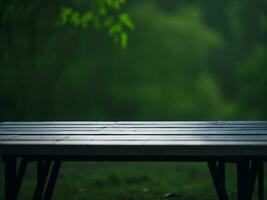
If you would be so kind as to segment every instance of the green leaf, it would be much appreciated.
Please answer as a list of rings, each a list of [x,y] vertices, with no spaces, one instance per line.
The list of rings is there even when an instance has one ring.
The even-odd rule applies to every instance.
[[[71,8],[67,7],[62,7],[60,12],[59,19],[61,24],[65,24],[67,23],[69,18],[73,11]]]
[[[80,17],[80,13],[77,11],[75,12],[71,15],[71,20],[70,20],[73,25],[78,26],[80,25],[80,20],[81,22]]]
[[[121,5],[125,4],[125,0],[106,0],[107,5],[111,8],[116,9],[114,10],[118,10],[123,6]]]
[[[121,24],[117,24],[119,23],[112,25],[109,29],[109,33],[108,31],[109,35],[113,35],[117,33],[120,33],[122,30]]]
[[[82,28],[86,28],[87,27],[89,22],[93,20],[93,13],[89,11],[87,12],[81,17],[80,22]]]
[[[123,13],[119,15],[119,21],[125,25],[130,29],[134,29],[135,27],[133,23],[130,19],[128,14],[127,13]]]
[[[128,40],[128,36],[126,32],[122,32],[120,36],[120,44],[123,49],[125,49],[127,46]]]

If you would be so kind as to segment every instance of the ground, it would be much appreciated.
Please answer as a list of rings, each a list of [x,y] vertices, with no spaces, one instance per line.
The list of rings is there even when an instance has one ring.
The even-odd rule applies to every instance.
[[[182,163],[142,162],[64,162],[55,189],[53,199],[66,200],[85,200],[89,199],[96,200],[165,200],[216,200],[217,198],[206,163]],[[31,199],[35,183],[35,168],[32,163],[28,169],[24,180],[19,199],[26,200]],[[235,168],[233,164],[227,164],[227,185],[231,199],[235,199]],[[0,189],[1,200],[3,195],[3,166],[1,163],[0,170],[1,179]]]

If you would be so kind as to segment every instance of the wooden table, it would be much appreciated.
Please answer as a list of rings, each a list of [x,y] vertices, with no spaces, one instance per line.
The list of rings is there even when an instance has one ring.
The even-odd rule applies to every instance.
[[[251,200],[256,180],[258,177],[258,199],[263,200],[263,164],[267,157],[267,121],[163,121],[140,122],[128,121],[122,122],[0,122],[0,155],[5,164],[5,199],[12,200],[17,198],[28,162],[37,162],[37,184],[33,199],[51,199],[53,191],[60,167],[61,161],[182,161],[207,162],[209,167],[218,196],[220,200],[229,200],[225,182],[225,162],[237,163],[237,188],[238,200]],[[15,165],[20,161],[19,167]]]

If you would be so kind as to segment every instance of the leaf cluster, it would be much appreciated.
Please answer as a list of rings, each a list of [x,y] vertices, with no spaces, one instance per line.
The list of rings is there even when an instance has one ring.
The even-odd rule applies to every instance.
[[[132,30],[136,27],[126,12],[121,11],[122,7],[125,5],[126,1],[124,0],[102,0],[98,1],[92,1],[87,7],[85,11],[81,11],[70,6],[62,6],[59,13],[59,24],[64,25],[70,24],[76,27],[80,28],[85,29],[91,26],[97,29],[102,29],[106,30],[107,34],[113,39],[114,43],[118,44],[123,48],[127,48],[128,38],[128,31]]]

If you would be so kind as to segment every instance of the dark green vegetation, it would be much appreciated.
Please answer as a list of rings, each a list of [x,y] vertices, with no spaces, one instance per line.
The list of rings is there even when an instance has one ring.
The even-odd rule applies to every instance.
[[[179,200],[216,200],[217,198],[213,184],[206,164],[188,163],[158,163],[148,162],[142,163],[130,162],[105,162],[101,163],[91,162],[81,162],[73,163],[65,162],[60,173],[54,193],[54,199],[79,200],[85,199],[102,200]],[[35,169],[34,165],[30,165],[26,174],[25,180],[22,186],[19,198],[25,200],[31,199],[36,182],[34,175]],[[234,200],[236,196],[235,185],[236,187],[235,176],[235,168],[233,164],[228,164],[226,174],[228,178],[226,179],[230,198]],[[3,196],[3,178],[0,183],[0,195]],[[0,169],[0,174],[3,174],[3,168],[1,164]],[[266,186],[264,191],[267,192]]]
[[[135,25],[127,25],[135,30],[129,30],[125,26],[129,39],[127,49],[123,49],[112,41],[107,35],[105,27],[99,28],[89,21],[85,29],[79,19],[71,20],[62,17],[62,8],[70,7],[83,13],[88,9],[79,2],[64,6],[64,2],[56,1],[48,5],[42,1],[22,1],[16,1],[16,6],[10,14],[2,15],[9,12],[2,9],[0,40],[1,47],[0,52],[0,120],[166,120],[267,119],[267,89],[266,68],[267,50],[266,37],[267,31],[266,1],[239,0],[217,1],[204,0],[200,1],[175,0],[161,1],[154,0],[148,1],[136,1],[129,2],[118,11],[109,12],[107,16],[114,16],[127,12]],[[58,25],[60,16],[66,20],[66,25]],[[6,1],[1,0],[1,5],[7,5]]]
[[[74,0],[69,3],[58,0],[51,2],[43,1],[34,1],[0,0],[0,120],[156,120],[262,120],[267,119],[267,4],[266,0],[222,0],[218,1],[206,0],[130,0],[126,3],[121,0],[92,0],[84,1]],[[94,164],[73,164],[64,165],[55,193],[57,199],[88,199],[88,195],[95,199],[160,199],[164,193],[175,192],[179,194],[176,199],[215,199],[215,195],[207,169],[202,165],[153,164]],[[23,188],[23,199],[28,199],[33,183],[31,171],[28,176]],[[234,184],[233,174],[229,181]]]

